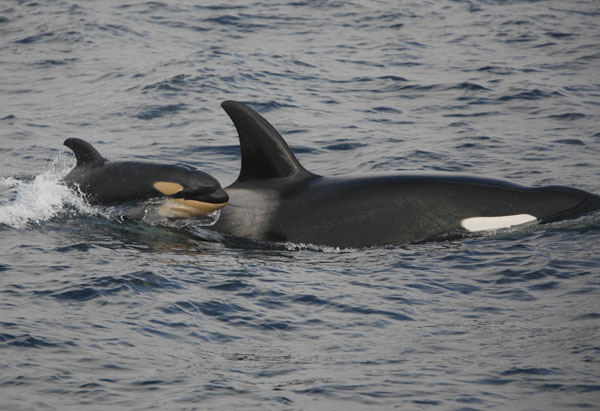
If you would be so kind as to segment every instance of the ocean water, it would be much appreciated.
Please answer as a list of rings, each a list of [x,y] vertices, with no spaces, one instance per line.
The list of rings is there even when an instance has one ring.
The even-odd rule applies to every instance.
[[[375,1],[101,1],[93,2],[4,0],[0,10],[0,409],[255,410],[502,410],[597,409],[600,398],[600,217],[597,213],[574,220],[434,243],[345,250],[292,244],[269,248],[224,239],[194,225],[167,226],[120,218],[120,209],[93,207],[59,183],[75,161],[62,142],[70,136],[89,140],[107,158],[188,163],[211,173],[225,186],[236,180],[240,162],[236,131],[219,104],[228,99],[243,101],[262,113],[284,136],[306,169],[326,176],[436,170],[493,177],[530,185],[564,184],[600,194],[600,4],[596,1]]]

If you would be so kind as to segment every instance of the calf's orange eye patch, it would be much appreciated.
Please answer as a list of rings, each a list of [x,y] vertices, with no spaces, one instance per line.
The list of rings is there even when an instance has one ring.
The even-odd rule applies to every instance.
[[[183,190],[185,188],[180,184],[172,182],[155,182],[153,185],[154,188],[165,195],[172,195],[177,193]]]

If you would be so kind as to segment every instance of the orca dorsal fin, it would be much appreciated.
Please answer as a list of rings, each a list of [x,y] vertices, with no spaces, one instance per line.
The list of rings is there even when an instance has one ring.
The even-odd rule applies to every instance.
[[[99,153],[91,144],[81,139],[77,138],[67,138],[63,144],[69,148],[74,152],[77,162],[76,167],[83,166],[89,166],[93,167],[100,166],[104,164],[106,160]]]
[[[300,178],[313,176],[313,174],[307,171],[298,161],[287,144],[282,137],[269,122],[256,112],[244,104],[233,101],[225,101],[221,105],[233,122],[237,130],[240,142],[241,156],[241,170],[237,182],[241,182],[290,177]]]

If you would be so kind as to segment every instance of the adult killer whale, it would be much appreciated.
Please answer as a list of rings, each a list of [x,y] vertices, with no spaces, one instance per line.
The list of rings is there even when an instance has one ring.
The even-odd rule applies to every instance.
[[[102,204],[119,203],[165,197],[168,199],[159,207],[159,214],[165,217],[190,217],[208,214],[225,206],[229,197],[215,178],[190,166],[160,164],[130,161],[116,162],[106,160],[90,143],[77,138],[68,138],[63,143],[74,152],[77,164],[63,179],[67,186],[79,189],[91,203]]]
[[[341,247],[359,247],[420,242],[451,237],[469,232],[503,228],[532,221],[543,223],[572,218],[600,208],[600,197],[578,189],[560,186],[528,187],[492,179],[451,175],[402,175],[363,177],[343,177],[329,178],[313,174],[302,167],[280,134],[261,116],[246,105],[232,101],[225,101],[221,105],[235,125],[239,136],[241,153],[241,171],[236,181],[225,189],[229,195],[229,204],[223,208],[219,219],[211,228],[224,234],[262,241],[303,243]]]

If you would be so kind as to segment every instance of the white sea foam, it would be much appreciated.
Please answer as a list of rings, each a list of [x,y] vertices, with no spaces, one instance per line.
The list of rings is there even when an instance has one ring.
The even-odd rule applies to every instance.
[[[60,180],[65,173],[55,170],[49,170],[38,175],[32,180],[22,180],[12,177],[0,178],[0,223],[20,230],[32,224],[38,224],[64,213],[74,211],[85,213],[94,213],[95,209],[87,204],[84,199],[64,185]]]

